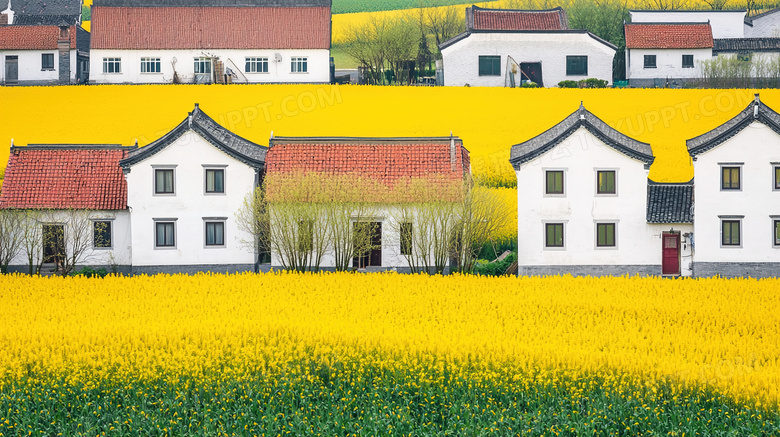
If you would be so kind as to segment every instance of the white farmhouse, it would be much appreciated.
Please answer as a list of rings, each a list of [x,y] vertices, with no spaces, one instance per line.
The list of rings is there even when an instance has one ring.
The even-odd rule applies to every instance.
[[[57,0],[48,2],[35,0],[8,0],[8,6],[0,14],[0,85],[58,85],[85,83],[88,77],[90,34],[81,27],[81,0]]]
[[[780,276],[780,114],[761,103],[757,94],[755,101],[736,116],[722,125],[687,142],[688,151],[693,160],[696,181],[695,188],[695,249],[694,272],[696,276],[746,276],[757,277]]]
[[[712,30],[712,37],[717,39],[726,38],[741,38],[745,37],[745,24],[746,10],[711,10],[693,11],[671,10],[629,10],[631,23],[709,23]]]
[[[516,172],[518,184],[518,262],[520,275],[572,274],[579,275],[619,275],[630,274],[684,276],[691,275],[688,238],[692,229],[691,203],[692,188],[690,184],[677,185],[648,183],[648,170],[654,159],[650,146],[621,134],[581,106],[578,110],[553,127],[536,137],[512,147],[510,160]]]
[[[520,10],[486,9],[473,6],[466,9],[466,31],[440,45],[443,60],[444,86],[519,86],[527,81],[542,86],[554,87],[564,80],[577,81],[591,77],[612,82],[612,66],[617,47],[585,30],[570,30],[566,13],[560,8],[534,11]]]
[[[631,86],[642,87],[657,87],[678,86],[701,77],[699,64],[712,58],[713,38],[713,30],[709,23],[629,23],[624,25],[626,44],[626,76]]]
[[[127,184],[118,163],[132,148],[115,145],[29,145],[25,147],[12,147],[0,198],[0,209],[25,213],[25,218],[17,227],[25,234],[14,259],[10,260],[9,271],[36,273],[39,267],[53,272],[66,261],[62,258],[74,258],[78,268],[86,266],[105,267],[120,273],[129,273],[131,260],[130,212],[127,206]]]
[[[750,17],[746,17],[744,21],[744,37],[749,38],[780,38],[780,13],[780,8],[776,8]]]
[[[207,2],[196,0],[177,1],[163,5],[153,0],[96,0],[92,7],[92,28],[90,82],[96,83],[330,83],[331,0],[222,0]]]
[[[128,187],[127,204],[132,216],[132,273],[187,272],[203,271],[224,272],[255,271],[256,255],[253,247],[247,247],[247,242],[254,242],[253,236],[239,229],[235,216],[246,198],[258,185],[265,166],[266,147],[255,144],[228,131],[205,114],[196,105],[194,111],[170,132],[147,146],[131,151],[119,164],[124,171]]]

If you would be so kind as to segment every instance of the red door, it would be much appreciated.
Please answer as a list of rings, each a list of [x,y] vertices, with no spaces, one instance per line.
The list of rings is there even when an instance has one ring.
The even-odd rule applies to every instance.
[[[663,233],[662,238],[663,246],[662,271],[664,275],[680,275],[680,235],[676,233],[671,234]]]

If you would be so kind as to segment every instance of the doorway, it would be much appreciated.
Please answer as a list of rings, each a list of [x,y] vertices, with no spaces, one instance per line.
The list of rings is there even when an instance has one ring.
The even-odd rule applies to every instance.
[[[65,255],[64,230],[64,225],[43,225],[43,230],[42,234],[43,238],[42,244],[43,250],[43,263],[47,264],[51,263],[59,265],[61,264]]]
[[[536,83],[539,87],[543,87],[542,76],[542,65],[540,61],[535,63],[520,63],[521,77],[521,81],[530,81]]]
[[[382,263],[382,222],[354,222],[355,235],[363,234],[357,230],[362,227],[362,230],[367,232],[369,236],[371,249],[362,255],[353,258],[353,267],[360,269],[368,267],[381,267]],[[362,245],[359,241],[355,241],[355,247],[359,247]]]
[[[680,275],[680,233],[662,233],[662,240],[663,245],[662,254],[662,275]]]
[[[5,85],[14,85],[18,84],[18,56],[5,56]]]

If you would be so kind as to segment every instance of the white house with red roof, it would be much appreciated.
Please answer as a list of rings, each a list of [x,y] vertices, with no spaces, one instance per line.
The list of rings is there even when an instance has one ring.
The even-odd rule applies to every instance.
[[[0,14],[0,85],[57,85],[85,83],[88,77],[90,36],[81,26],[81,0],[53,0],[48,2],[39,0],[8,0],[8,6]]]
[[[713,29],[709,23],[628,23],[624,25],[626,44],[626,77],[631,86],[649,87],[680,86],[687,81],[701,77],[700,63],[712,59],[713,39]]]
[[[487,9],[473,6],[466,9],[466,31],[440,45],[443,61],[445,86],[518,86],[526,82],[533,82],[540,86],[553,87],[563,80],[577,81],[589,78],[596,78],[612,82],[613,60],[617,48],[612,44],[585,30],[570,29],[565,11],[560,7],[548,10],[525,10]]]
[[[92,25],[90,83],[330,83],[331,0],[219,0],[215,1],[185,0],[162,3],[151,0],[96,0],[92,7]]]
[[[12,147],[0,198],[0,210],[39,211],[23,227],[32,239],[26,243],[27,251],[21,249],[10,263],[10,271],[29,272],[31,261],[34,273],[41,265],[52,264],[51,271],[63,263],[62,258],[74,256],[74,246],[77,253],[75,262],[80,267],[88,266],[105,267],[123,273],[130,273],[132,247],[130,213],[127,204],[127,185],[119,163],[134,148],[115,145],[30,145],[23,147]]]
[[[740,10],[633,10],[629,11],[631,23],[709,23],[712,31],[712,37],[716,39],[731,38],[741,38],[745,37],[745,30],[746,10]]]

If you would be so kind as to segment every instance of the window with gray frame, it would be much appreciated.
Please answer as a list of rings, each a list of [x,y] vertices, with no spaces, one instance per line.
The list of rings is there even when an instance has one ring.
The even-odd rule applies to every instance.
[[[250,73],[268,73],[268,57],[246,57],[245,60],[245,72]]]
[[[741,167],[722,167],[721,170],[722,170],[721,187],[722,190],[741,190]]]
[[[54,54],[52,53],[43,53],[42,56],[42,62],[41,69],[44,70],[54,70]]]
[[[224,239],[225,225],[224,221],[205,221],[205,246],[225,246]]]
[[[141,73],[161,73],[161,62],[160,58],[141,58]]]
[[[656,68],[656,55],[644,55],[644,68]]]
[[[155,194],[174,194],[174,169],[155,169],[154,173],[155,175]]]
[[[546,181],[545,194],[561,195],[564,194],[564,172],[557,170],[546,171]]]
[[[501,76],[501,60],[500,56],[479,56],[478,60],[479,62],[479,76]]]
[[[206,169],[206,184],[205,189],[206,193],[211,194],[221,194],[225,192],[224,183],[224,169]]]
[[[121,58],[103,58],[103,73],[121,73]]]
[[[93,222],[93,248],[112,248],[112,222],[108,220],[97,220]]]
[[[694,59],[693,55],[682,55],[682,68],[693,68],[694,66]]]
[[[774,220],[774,246],[780,246],[780,220]]]
[[[166,248],[175,247],[175,222],[157,221],[159,222],[155,222],[155,246],[161,248]]]
[[[566,56],[566,75],[584,76],[588,74],[588,56]]]
[[[597,171],[597,194],[616,194],[616,172],[613,170],[607,170],[603,171]]]
[[[211,74],[211,58],[194,58],[194,74]]]
[[[616,247],[616,227],[615,223],[598,223],[596,227],[597,229],[597,247]]]
[[[774,189],[779,190],[780,190],[780,166],[775,166],[774,169]]]
[[[552,248],[564,248],[564,223],[545,223],[545,247]]]
[[[722,246],[741,246],[741,220],[722,220]]]

